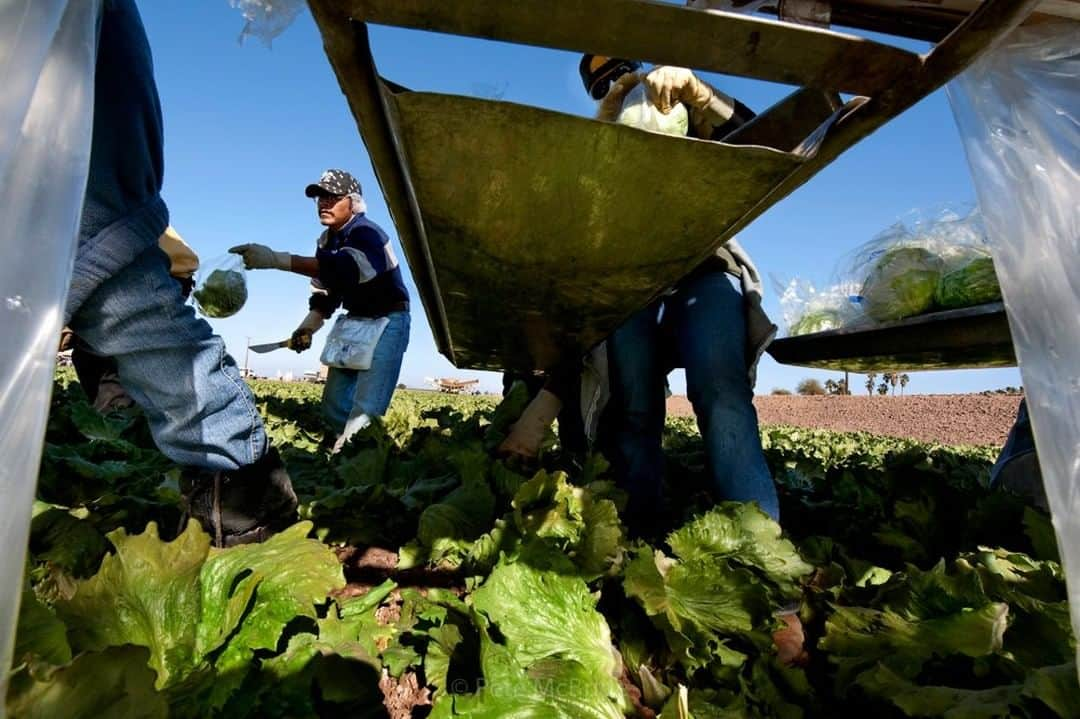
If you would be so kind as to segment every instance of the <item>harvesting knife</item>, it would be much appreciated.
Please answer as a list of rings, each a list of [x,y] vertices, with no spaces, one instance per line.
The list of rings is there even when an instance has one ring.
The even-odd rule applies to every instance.
[[[250,345],[249,349],[254,352],[259,353],[266,353],[277,349],[289,347],[292,339],[282,340],[282,341],[256,345]]]

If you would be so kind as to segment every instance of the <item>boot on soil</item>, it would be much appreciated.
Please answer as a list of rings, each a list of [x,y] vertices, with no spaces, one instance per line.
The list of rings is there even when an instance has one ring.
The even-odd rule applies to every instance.
[[[213,471],[201,470],[194,478],[184,480],[183,493],[186,515],[197,519],[212,538],[215,546],[224,547],[263,541],[297,521],[297,499],[285,467],[276,449],[272,448],[254,464],[230,471]]]

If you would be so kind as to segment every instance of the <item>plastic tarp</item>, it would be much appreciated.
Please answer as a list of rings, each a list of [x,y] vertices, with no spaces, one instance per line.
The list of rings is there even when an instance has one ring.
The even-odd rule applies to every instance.
[[[1020,28],[949,86],[948,93],[961,133],[987,227],[1022,374],[1042,473],[1066,575],[1074,636],[1080,637],[1080,80],[1080,22],[1054,22]]]
[[[93,85],[100,0],[1,0],[0,5],[0,156],[0,249],[5,260],[0,264],[0,445],[0,595],[0,695],[6,694],[31,512],[50,397],[63,308],[75,253],[77,232],[88,169],[93,111]]]

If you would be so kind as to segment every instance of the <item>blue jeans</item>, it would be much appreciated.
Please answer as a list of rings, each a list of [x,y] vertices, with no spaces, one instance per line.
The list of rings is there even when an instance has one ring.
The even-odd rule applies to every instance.
[[[755,501],[773,518],[780,517],[777,493],[762,450],[752,390],[747,373],[745,316],[742,297],[722,271],[699,273],[681,282],[674,292],[633,315],[607,341],[613,395],[604,416],[611,459],[630,496],[628,518],[646,517],[659,504],[664,464],[661,442],[665,416],[665,377],[674,367],[685,366],[688,394],[704,442],[711,488],[717,500]]]
[[[367,370],[356,370],[330,367],[323,393],[323,414],[337,434],[344,434],[349,420],[382,416],[388,408],[398,381],[404,353],[408,345],[411,319],[408,311],[401,311],[388,314],[389,323],[380,338],[373,355],[371,367]]]
[[[256,462],[267,450],[267,439],[250,390],[242,380],[232,357],[228,355],[223,342],[183,299],[180,285],[169,275],[169,257],[155,245],[113,277],[100,284],[74,316],[70,326],[92,353],[115,358],[121,383],[146,414],[156,444],[163,453],[177,463],[219,470],[232,470]]]
[[[70,325],[89,352],[115,358],[121,383],[146,413],[156,444],[165,455],[182,464],[226,471],[256,463],[267,451],[267,439],[251,394],[219,337],[185,303],[178,283],[169,276],[169,259],[156,242],[168,223],[168,211],[159,194],[163,175],[162,122],[149,47],[134,0],[111,0],[103,6],[95,82],[94,126],[89,171],[75,264],[65,313]]]
[[[161,111],[154,78],[150,50],[134,0],[110,0],[103,5],[95,79],[94,123],[88,178],[80,226],[77,253],[65,310],[66,323],[97,288],[154,245],[168,224],[168,211],[160,195],[163,177],[163,133]]]

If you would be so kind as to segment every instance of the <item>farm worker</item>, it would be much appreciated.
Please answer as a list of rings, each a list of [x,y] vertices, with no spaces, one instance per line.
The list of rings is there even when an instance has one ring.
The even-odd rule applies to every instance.
[[[1025,398],[1020,402],[1016,419],[1008,435],[1005,445],[991,470],[990,479],[991,487],[1004,489],[1029,498],[1035,506],[1045,511],[1049,511],[1046,493],[1043,482]]]
[[[733,239],[658,299],[632,316],[589,356],[582,379],[581,408],[587,433],[598,440],[630,498],[624,520],[637,531],[652,529],[660,499],[664,464],[661,443],[665,414],[665,377],[674,367],[685,367],[688,393],[705,446],[712,489],[718,500],[756,501],[773,519],[779,516],[778,496],[762,451],[752,389],[758,360],[778,329],[762,311],[760,279],[756,267]],[[637,62],[585,54],[578,68],[586,91],[599,102],[598,119],[615,120],[629,91],[642,82],[651,101],[665,114],[681,101],[688,109],[692,136],[719,140],[754,116],[748,108],[700,80],[689,69],[661,66],[643,74]],[[565,391],[552,382],[534,398],[501,449],[523,455],[534,454],[546,428],[560,408]]]
[[[110,357],[99,357],[83,348],[70,328],[65,328],[61,336],[60,351],[72,349],[71,359],[79,381],[95,409],[102,412],[131,407],[134,401],[120,383],[115,360]],[[186,300],[194,287],[194,274],[199,265],[198,256],[170,224],[159,238],[158,245],[168,255],[170,263],[170,274],[180,287],[182,296]]]
[[[181,287],[170,275],[170,258],[157,243],[168,225],[168,210],[160,194],[163,175],[162,119],[148,42],[134,0],[110,0],[103,4],[96,68],[94,121],[89,171],[72,280],[65,309],[65,321],[90,353],[115,359],[120,382],[146,414],[156,445],[171,460],[193,468],[182,482],[188,514],[200,521],[219,546],[258,541],[295,520],[296,499],[285,467],[269,443],[252,396],[219,336],[185,304]]]
[[[312,278],[308,313],[292,335],[290,347],[299,353],[311,347],[312,336],[342,305],[348,314],[339,317],[329,335],[322,360],[329,368],[323,395],[323,413],[337,435],[333,452],[339,451],[349,438],[387,410],[399,377],[404,352],[408,345],[410,326],[409,297],[395,253],[386,232],[366,216],[366,206],[359,183],[350,173],[330,168],[304,190],[307,197],[314,198],[318,219],[326,229],[318,238],[315,257],[294,255],[257,244],[243,244],[229,250],[242,256],[248,269],[280,269]]]

